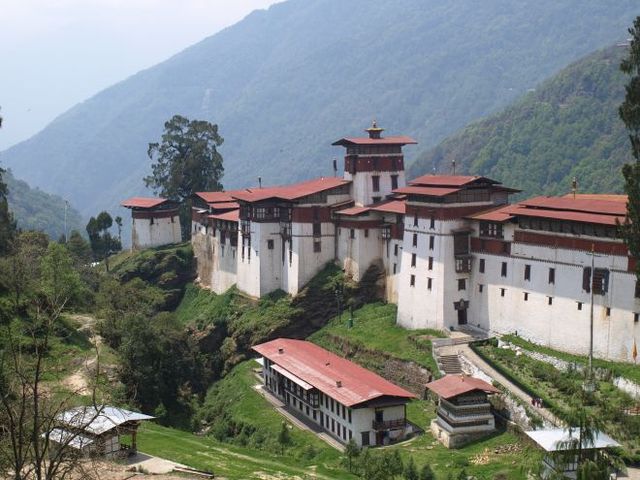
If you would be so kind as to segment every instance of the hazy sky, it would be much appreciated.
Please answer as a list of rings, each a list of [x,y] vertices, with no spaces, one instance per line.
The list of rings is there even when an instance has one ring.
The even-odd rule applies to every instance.
[[[32,135],[65,110],[110,85],[161,61],[204,38],[240,20],[253,10],[266,7],[281,0],[0,0],[0,104],[4,127],[0,131],[0,150]]]

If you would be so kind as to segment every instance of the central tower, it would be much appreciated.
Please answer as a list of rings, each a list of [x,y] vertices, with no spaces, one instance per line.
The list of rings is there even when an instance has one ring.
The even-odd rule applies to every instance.
[[[403,145],[418,143],[408,136],[382,137],[383,128],[378,127],[374,119],[371,127],[366,129],[368,137],[349,137],[340,139],[331,145],[345,146],[346,150],[344,169],[344,179],[352,181],[353,189],[353,197],[356,205],[360,206],[372,204],[382,200],[394,190],[405,186],[404,158],[402,150]]]

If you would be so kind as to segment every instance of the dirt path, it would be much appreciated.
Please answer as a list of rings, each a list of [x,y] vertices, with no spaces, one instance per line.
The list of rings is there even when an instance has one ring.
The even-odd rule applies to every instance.
[[[91,384],[92,378],[95,374],[95,371],[98,360],[98,355],[101,351],[103,344],[103,339],[96,333],[95,328],[97,321],[95,317],[85,314],[74,314],[69,317],[80,326],[78,330],[86,334],[94,345],[94,349],[87,353],[86,357],[82,359],[79,367],[71,374],[62,380],[62,385],[67,389],[79,395],[87,395],[91,393]]]

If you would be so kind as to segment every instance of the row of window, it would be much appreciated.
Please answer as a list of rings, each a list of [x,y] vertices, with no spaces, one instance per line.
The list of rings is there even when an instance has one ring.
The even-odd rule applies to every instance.
[[[433,217],[430,218],[429,228],[431,229],[435,229],[435,218]],[[415,212],[413,222],[413,226],[416,227],[418,226],[418,214],[416,213]]]
[[[428,245],[429,250],[433,250],[434,249],[435,241],[435,236],[431,235],[430,237],[429,235],[429,247]],[[417,247],[418,241],[418,234],[414,232],[412,240],[412,245],[413,247]]]
[[[378,175],[374,175],[370,178],[372,178],[372,188],[373,192],[379,192],[380,190],[380,176]],[[398,188],[398,175],[393,174],[395,175],[391,175],[391,189],[394,190]]]

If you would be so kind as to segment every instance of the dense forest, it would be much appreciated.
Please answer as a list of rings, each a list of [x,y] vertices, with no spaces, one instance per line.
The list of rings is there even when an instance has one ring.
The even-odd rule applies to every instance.
[[[217,123],[225,140],[219,151],[225,159],[225,188],[256,183],[259,175],[265,183],[280,184],[312,176],[331,174],[331,158],[343,154],[329,144],[344,135],[358,135],[375,117],[389,134],[410,134],[426,149],[476,119],[496,111],[572,61],[600,47],[625,38],[627,26],[637,11],[636,0],[599,1],[591,0],[506,2],[502,0],[444,2],[417,0],[382,1],[292,0],[273,5],[268,11],[256,11],[242,21],[159,64],[105,90],[67,111],[36,136],[2,153],[3,163],[31,185],[66,197],[87,216],[104,209],[111,211],[122,199],[144,190],[140,179],[150,172],[147,145],[159,139],[164,121],[175,114]]]
[[[470,125],[419,157],[409,170],[410,177],[433,171],[442,173],[451,171],[451,161],[455,160],[458,171],[495,178],[510,186],[524,190],[523,196],[566,193],[571,189],[572,179],[577,178],[579,190],[583,192],[621,192],[623,185],[621,166],[631,160],[631,156],[627,134],[618,114],[618,108],[624,97],[625,78],[618,68],[626,49],[614,46],[594,53],[569,66],[503,111]]]
[[[84,227],[80,213],[72,205],[65,206],[65,200],[59,196],[50,194],[37,188],[32,188],[25,182],[14,177],[10,170],[2,174],[2,180],[7,184],[9,206],[17,222],[19,228],[25,230],[34,230],[43,231],[52,238],[58,238],[64,233],[65,223],[65,207],[66,209],[67,234],[73,230],[84,231]]]

